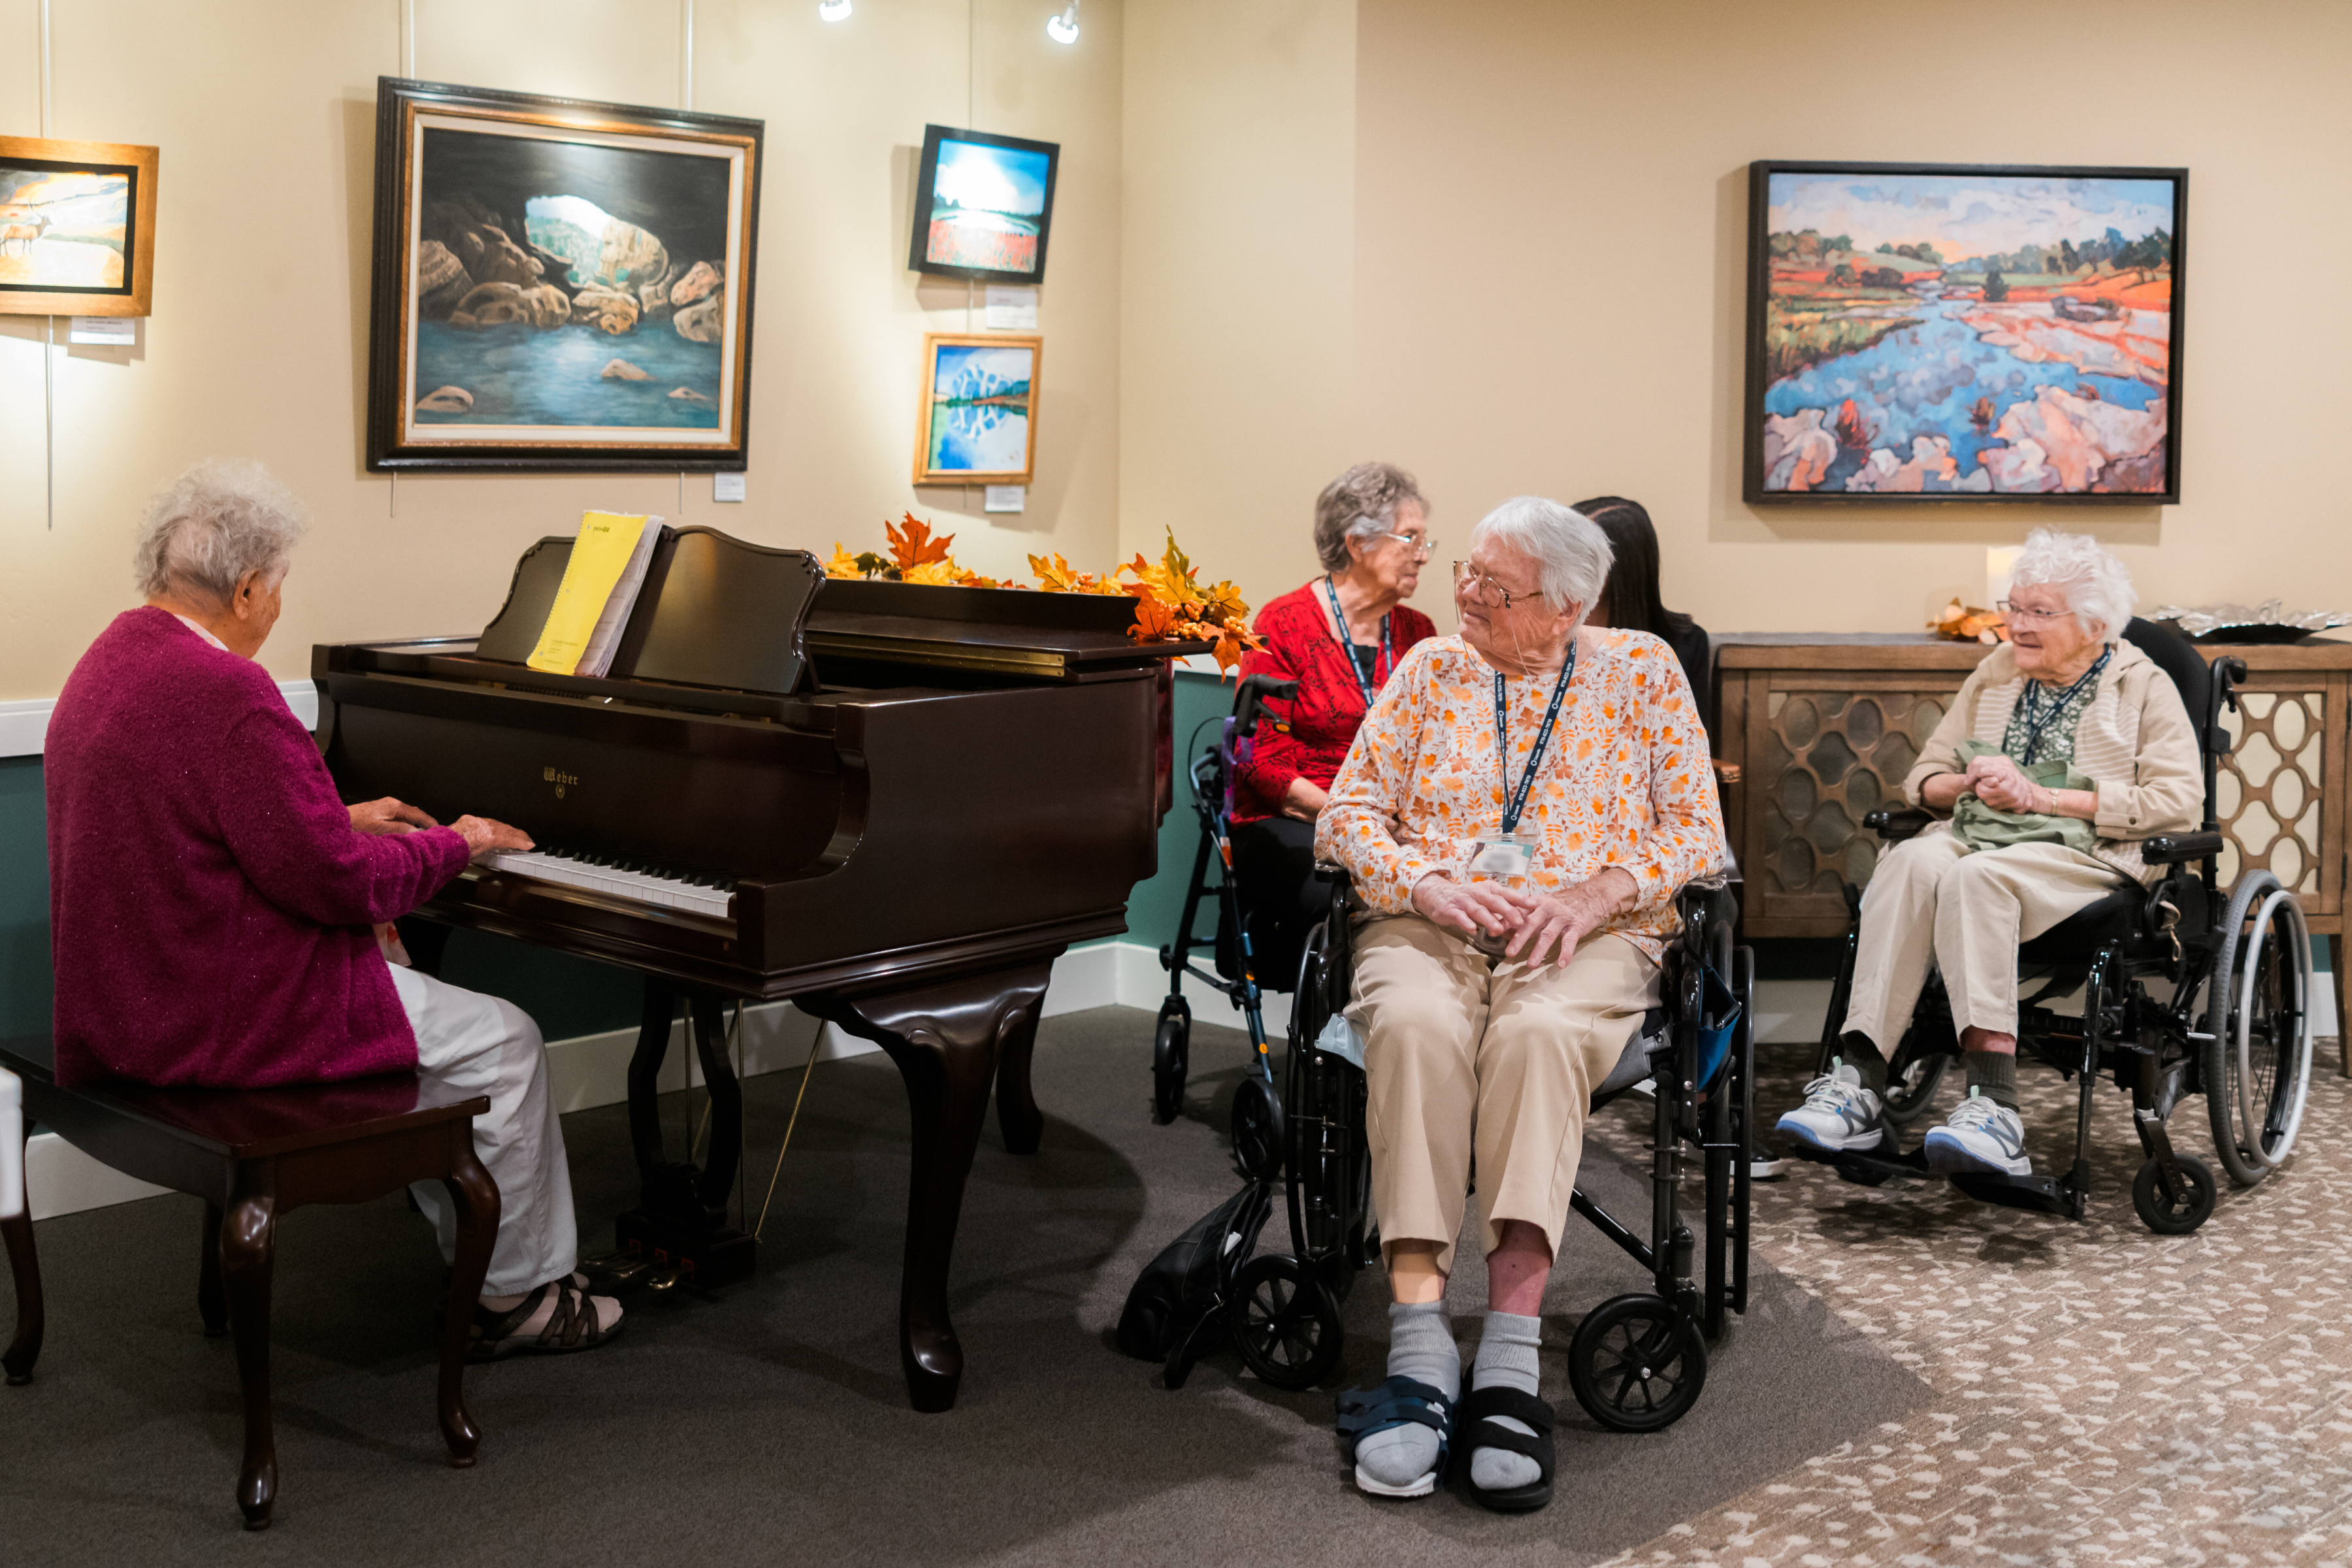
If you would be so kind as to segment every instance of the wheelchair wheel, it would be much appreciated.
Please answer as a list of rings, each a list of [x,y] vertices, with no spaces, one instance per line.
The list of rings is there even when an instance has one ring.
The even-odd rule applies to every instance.
[[[2268,870],[2242,874],[2231,892],[2210,985],[2202,1077],[2216,1152],[2232,1181],[2246,1187],[2258,1184],[2285,1159],[2296,1135],[2307,1089],[2312,1051],[2312,963],[2308,932],[2300,906]]]
[[[2133,1206],[2150,1231],[2162,1235],[2185,1235],[2199,1228],[2211,1214],[2216,1201],[2216,1184],[2210,1168],[2193,1155],[2179,1154],[2174,1157],[2179,1177],[2169,1192],[2164,1181],[2161,1159],[2150,1158],[2141,1167],[2133,1183]]]
[[[1887,1090],[1884,1108],[1886,1120],[1896,1126],[1908,1126],[1928,1112],[1952,1058],[1923,1040],[1916,1026],[1906,1031],[1888,1068]]]
[[[1602,1426],[1624,1432],[1659,1431],[1683,1416],[1699,1398],[1706,1370],[1706,1349],[1697,1324],[1655,1295],[1633,1293],[1606,1300],[1585,1317],[1571,1340],[1570,1369],[1572,1390],[1580,1405]]]
[[[1244,1176],[1256,1181],[1272,1182],[1280,1178],[1286,1152],[1285,1116],[1281,1099],[1274,1087],[1253,1073],[1244,1077],[1236,1092],[1232,1110],[1233,1140],[1236,1159]]]
[[[1191,1019],[1189,1005],[1181,997],[1170,997],[1160,1007],[1156,1031],[1153,1066],[1155,1121],[1163,1126],[1173,1121],[1181,1111],[1189,1065],[1189,1029]]]
[[[1339,1304],[1322,1281],[1293,1257],[1271,1253],[1254,1258],[1237,1271],[1229,1307],[1229,1327],[1244,1363],[1263,1381],[1286,1390],[1304,1390],[1320,1382],[1336,1367],[1345,1341]]]

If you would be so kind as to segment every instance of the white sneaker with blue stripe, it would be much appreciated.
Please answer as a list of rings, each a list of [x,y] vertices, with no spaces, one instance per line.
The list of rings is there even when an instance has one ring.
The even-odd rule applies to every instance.
[[[1925,1138],[1924,1153],[1929,1169],[1940,1174],[1985,1173],[2021,1176],[2031,1175],[2032,1164],[2022,1150],[2022,1126],[2018,1112],[1971,1089],[1943,1126],[1931,1130]]]
[[[1832,1070],[1807,1084],[1805,1103],[1778,1119],[1777,1130],[1813,1148],[1829,1152],[1892,1153],[1895,1142],[1881,1118],[1881,1097],[1863,1086],[1857,1070],[1841,1058],[1832,1058]]]

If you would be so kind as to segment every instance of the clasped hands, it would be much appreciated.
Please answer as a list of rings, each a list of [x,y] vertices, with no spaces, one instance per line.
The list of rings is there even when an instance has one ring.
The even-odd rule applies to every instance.
[[[2054,815],[2058,806],[2053,791],[2026,778],[2014,760],[2004,754],[1982,754],[1971,759],[1960,779],[1958,793],[1972,793],[1985,804],[2001,812]]]
[[[398,835],[441,826],[428,813],[388,795],[373,801],[353,804],[348,809],[352,828],[372,835]],[[530,837],[520,830],[496,820],[467,815],[447,825],[466,839],[472,858],[498,850],[529,850],[535,847]]]
[[[1443,873],[1432,872],[1416,884],[1412,900],[1416,910],[1437,925],[1475,939],[1509,937],[1503,956],[1538,966],[1549,959],[1565,969],[1580,943],[1635,900],[1639,884],[1622,868],[1609,867],[1590,879],[1559,890],[1512,888],[1497,881],[1457,882]]]

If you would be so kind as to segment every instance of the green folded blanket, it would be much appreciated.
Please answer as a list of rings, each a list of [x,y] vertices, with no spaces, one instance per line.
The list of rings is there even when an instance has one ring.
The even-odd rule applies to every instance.
[[[1955,805],[1952,819],[1954,832],[1971,852],[2001,848],[2026,843],[2058,843],[2087,855],[2095,850],[2097,837],[2093,823],[2075,818],[2031,813],[2003,813],[1969,794],[1961,795]],[[2048,789],[2091,790],[2094,782],[2061,760],[2030,765],[2020,764],[2022,776]],[[1978,756],[2003,754],[1999,747],[1973,740],[1961,742],[1958,754],[1963,766]]]

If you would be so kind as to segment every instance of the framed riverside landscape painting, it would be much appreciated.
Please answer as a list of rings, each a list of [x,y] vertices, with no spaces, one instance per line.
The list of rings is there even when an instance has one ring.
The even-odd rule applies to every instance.
[[[913,478],[916,485],[1029,484],[1034,470],[1037,378],[1042,361],[1042,336],[991,332],[974,335],[930,334],[926,337]]]
[[[1059,144],[929,125],[918,170],[908,265],[912,270],[982,281],[1016,284],[1038,283],[1044,277],[1059,154]]]
[[[603,471],[718,471],[745,468],[754,253],[763,125],[759,121],[383,78],[379,85],[367,464],[371,471],[441,468]]]
[[[2183,261],[2186,246],[2186,169],[2011,167],[1765,161],[1750,164],[1748,310],[1743,498],[1750,503],[2014,502],[2149,505],[2179,501]]]

